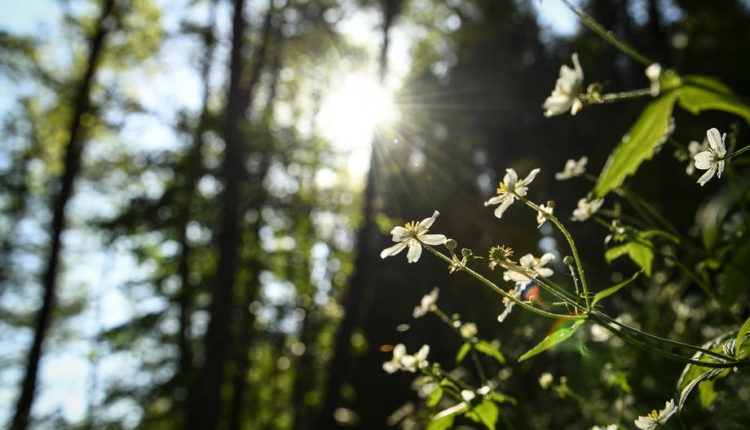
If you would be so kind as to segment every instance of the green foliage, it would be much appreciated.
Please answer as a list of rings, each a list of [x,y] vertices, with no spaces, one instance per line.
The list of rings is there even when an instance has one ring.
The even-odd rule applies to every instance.
[[[479,340],[475,345],[476,350],[496,359],[501,365],[506,363],[505,357],[499,349],[495,347],[489,342],[483,340]]]
[[[609,264],[610,263],[621,256],[626,255],[644,271],[645,275],[651,277],[651,271],[654,255],[652,250],[653,244],[645,239],[640,239],[646,243],[633,241],[608,249],[605,253],[605,258]]]
[[[730,88],[714,78],[703,76],[688,75],[682,78],[683,86],[678,90],[679,98],[679,103],[682,108],[694,114],[697,114],[705,110],[718,110],[731,113],[743,117],[746,121],[750,122],[750,106],[733,93]]]
[[[466,416],[476,422],[484,425],[489,430],[494,430],[500,413],[498,406],[488,397],[484,397],[478,405],[473,405],[471,409],[465,413]]]
[[[517,361],[521,362],[538,354],[547,350],[571,337],[576,331],[586,320],[581,319],[573,322],[572,324],[558,328],[552,333],[547,336],[538,344],[530,350],[523,354]]]
[[[629,278],[613,286],[599,292],[595,295],[593,301],[592,299],[591,306],[593,307],[601,300],[615,293],[635,280],[643,271],[643,270],[637,272]],[[610,260],[607,261],[610,262]]]
[[[728,304],[735,303],[742,295],[747,293],[750,288],[750,265],[747,263],[750,262],[750,243],[746,243],[745,245],[739,248],[724,269],[724,275],[721,287],[722,294],[721,299],[723,303]]]
[[[601,198],[622,184],[627,177],[635,173],[642,162],[651,159],[654,152],[663,141],[666,133],[674,105],[678,95],[678,91],[671,91],[648,104],[639,117],[618,145],[612,152],[605,165],[598,179],[593,192],[596,198]]]

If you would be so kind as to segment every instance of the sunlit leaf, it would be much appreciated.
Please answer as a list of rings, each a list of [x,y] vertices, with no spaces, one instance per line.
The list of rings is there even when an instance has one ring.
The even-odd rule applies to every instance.
[[[465,403],[462,402],[437,413],[432,419],[428,425],[427,430],[437,430],[452,429],[456,414],[469,410],[469,406]]]
[[[634,173],[641,163],[651,158],[667,128],[677,95],[677,91],[671,91],[647,105],[638,119],[611,154],[600,175],[594,190],[595,198],[601,198],[622,184],[626,177]]]
[[[745,341],[745,337],[750,330],[750,316],[749,318],[744,322],[739,331],[737,335],[736,340],[735,350],[739,352]]]
[[[476,422],[483,424],[488,430],[494,430],[499,416],[499,408],[493,401],[488,398],[484,398],[480,404],[475,406],[469,411],[465,413],[466,417],[471,419]]]
[[[548,336],[533,348],[524,354],[519,359],[519,363],[542,352],[566,340],[572,336],[579,327],[586,321],[582,319],[580,320],[576,320],[572,325],[565,327],[561,327]]]
[[[437,405],[441,399],[443,395],[444,391],[442,388],[439,387],[432,391],[428,397],[427,404],[429,407],[433,407]]]
[[[496,348],[489,342],[481,340],[475,344],[476,350],[494,358],[502,364],[505,364],[506,362],[504,355]]]
[[[632,276],[628,279],[613,286],[597,293],[594,298],[591,304],[592,307],[596,305],[597,302],[615,293],[635,280],[643,271],[643,270],[637,272]]]
[[[707,408],[711,405],[718,395],[718,394],[714,389],[714,380],[704,380],[699,385],[699,392],[700,396],[701,404],[703,408]]]
[[[465,342],[461,347],[458,352],[456,356],[456,363],[460,363],[465,357],[471,349],[471,343],[469,342]]]
[[[642,268],[646,275],[650,277],[651,275],[652,263],[654,256],[653,252],[650,247],[642,243],[636,242],[628,242],[628,243],[611,248],[605,252],[605,260],[609,263],[623,255],[627,254],[632,261]]]
[[[683,85],[679,91],[679,103],[682,108],[694,114],[697,114],[705,110],[719,110],[735,114],[742,117],[750,123],[750,106],[740,99],[727,87],[717,80],[708,77],[700,76],[687,76],[683,78]]]
[[[499,403],[503,403],[507,402],[512,404],[513,405],[517,405],[517,401],[514,397],[493,391],[490,395],[490,396],[494,401]]]

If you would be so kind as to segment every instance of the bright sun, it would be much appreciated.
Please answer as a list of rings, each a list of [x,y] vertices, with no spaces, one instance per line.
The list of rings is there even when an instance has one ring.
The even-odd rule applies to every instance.
[[[318,119],[318,124],[323,135],[332,141],[334,145],[342,149],[357,150],[368,146],[371,142],[377,126],[395,122],[400,118],[400,114],[394,103],[392,92],[379,85],[375,79],[362,74],[352,74],[343,79],[340,85],[329,94],[323,102]]]

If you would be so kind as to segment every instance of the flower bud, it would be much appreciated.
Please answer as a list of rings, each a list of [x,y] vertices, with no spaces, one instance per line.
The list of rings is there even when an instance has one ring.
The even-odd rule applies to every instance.
[[[450,251],[453,252],[454,250],[457,246],[457,242],[453,239],[448,239],[448,240],[445,244],[446,248]]]
[[[563,261],[566,265],[571,266],[575,264],[575,261],[573,257],[569,256],[565,256],[563,260]]]

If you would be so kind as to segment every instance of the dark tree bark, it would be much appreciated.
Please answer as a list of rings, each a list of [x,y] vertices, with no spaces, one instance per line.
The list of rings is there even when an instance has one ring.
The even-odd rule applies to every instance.
[[[356,272],[351,280],[343,302],[345,314],[337,330],[334,347],[334,355],[328,367],[324,401],[321,409],[318,430],[334,429],[338,426],[334,414],[341,401],[340,390],[349,372],[348,363],[351,338],[355,328],[363,319],[363,306],[366,296],[372,288],[372,256],[377,254],[374,247],[378,240],[379,233],[374,221],[376,209],[375,204],[379,194],[377,189],[378,169],[381,157],[377,145],[373,143],[371,153],[371,160],[365,190],[363,208],[363,223],[357,237],[357,255],[355,261]],[[383,0],[383,20],[382,33],[383,37],[379,62],[379,77],[381,84],[385,80],[387,69],[387,53],[390,42],[389,31],[401,5],[401,0]]]
[[[246,21],[243,14],[245,0],[234,0],[234,8],[230,70],[230,83],[228,92],[224,134],[225,150],[222,168],[223,180],[221,230],[218,237],[219,258],[212,300],[209,308],[210,320],[204,343],[205,347],[205,362],[189,395],[189,403],[187,429],[215,429],[219,421],[221,405],[221,388],[225,381],[225,369],[230,345],[233,341],[231,330],[231,316],[234,309],[235,287],[242,233],[240,222],[242,212],[240,186],[247,176],[243,169],[244,149],[240,128],[262,72],[266,54],[273,10],[271,1],[263,32],[264,36],[258,49],[252,71],[247,83],[243,82],[245,58],[244,54]]]
[[[17,402],[15,414],[10,427],[13,430],[22,430],[28,427],[31,407],[35,396],[40,358],[54,308],[56,296],[58,267],[61,248],[61,236],[65,226],[66,206],[72,195],[75,178],[79,173],[84,142],[81,127],[81,117],[90,109],[90,93],[106,36],[110,29],[108,22],[113,13],[114,0],[106,0],[102,8],[95,33],[89,43],[89,54],[87,67],[79,85],[74,102],[74,109],[69,136],[64,155],[64,172],[60,182],[59,194],[53,198],[53,215],[47,261],[42,281],[44,290],[42,305],[37,314],[33,342],[28,355],[25,375],[20,395]]]

